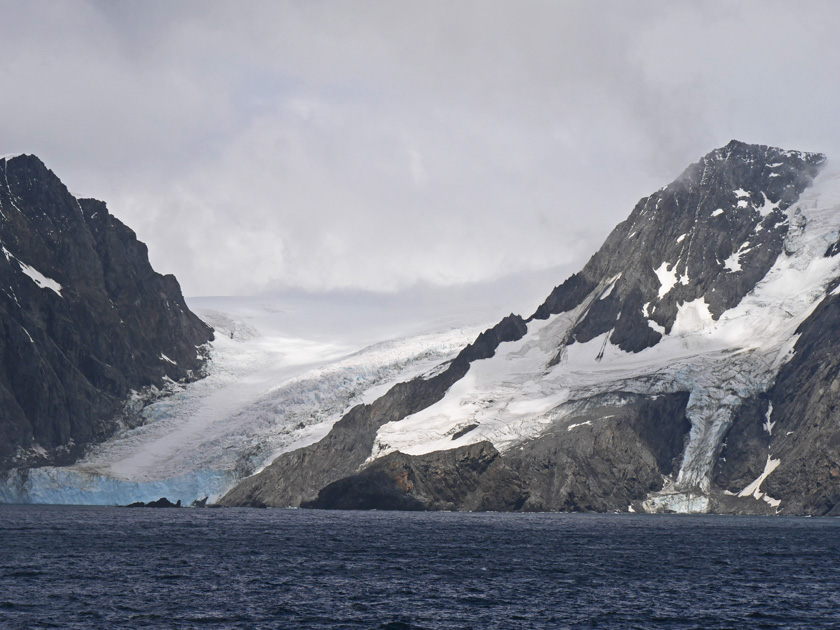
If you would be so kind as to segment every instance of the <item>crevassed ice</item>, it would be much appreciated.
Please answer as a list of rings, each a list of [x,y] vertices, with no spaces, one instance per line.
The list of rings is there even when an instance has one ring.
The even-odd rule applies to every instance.
[[[14,473],[0,483],[0,503],[28,504],[33,503],[57,504],[112,505],[126,505],[137,501],[150,502],[165,497],[174,503],[180,500],[184,506],[206,497],[213,503],[228,490],[234,481],[231,471],[203,470],[167,479],[152,481],[135,481],[120,479],[70,468],[45,467],[31,470],[24,475]]]
[[[106,442],[91,448],[87,457],[69,467],[34,469],[24,480],[11,478],[0,484],[0,501],[29,502],[118,504],[155,500],[162,496],[187,503],[209,495],[212,500],[227,491],[242,475],[258,471],[281,453],[315,442],[353,405],[363,401],[370,388],[386,389],[395,383],[421,375],[454,356],[465,345],[473,340],[484,326],[450,329],[377,343],[357,351],[351,346],[326,341],[284,338],[271,333],[238,341],[222,334],[212,344],[208,378],[185,385],[170,385],[175,393],[142,409],[145,425],[123,431]]]

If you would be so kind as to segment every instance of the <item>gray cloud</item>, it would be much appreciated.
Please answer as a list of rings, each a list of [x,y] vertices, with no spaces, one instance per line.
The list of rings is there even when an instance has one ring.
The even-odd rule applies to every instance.
[[[838,104],[840,44],[832,30],[840,15],[835,2],[424,2],[267,3],[85,2],[5,2],[0,27],[0,153],[23,151],[39,154],[76,194],[101,198],[148,243],[155,267],[178,276],[188,294],[243,294],[280,288],[396,291],[419,283],[431,286],[493,281],[513,273],[580,266],[639,198],[673,179],[689,163],[732,138],[809,150],[833,151],[840,143],[833,116]]]

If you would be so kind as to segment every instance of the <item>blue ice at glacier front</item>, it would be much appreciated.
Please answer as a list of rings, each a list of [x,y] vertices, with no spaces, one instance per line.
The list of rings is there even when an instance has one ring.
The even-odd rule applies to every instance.
[[[139,501],[148,502],[164,497],[173,502],[181,501],[183,505],[189,505],[194,501],[209,497],[210,502],[217,500],[234,484],[235,478],[231,471],[202,470],[169,479],[150,481],[128,481],[102,475],[65,468],[45,467],[22,472],[16,470],[0,483],[0,503],[31,504],[123,505]]]

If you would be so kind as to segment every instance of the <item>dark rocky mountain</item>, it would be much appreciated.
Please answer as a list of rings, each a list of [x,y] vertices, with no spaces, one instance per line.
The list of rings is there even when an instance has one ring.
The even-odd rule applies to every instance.
[[[397,385],[373,404],[354,407],[321,442],[283,455],[257,475],[245,479],[222,499],[222,504],[391,509],[645,511],[840,514],[839,348],[840,298],[833,292],[840,282],[840,176],[825,168],[825,156],[732,141],[689,167],[676,181],[640,201],[583,269],[556,288],[527,321],[511,315],[436,373]]]
[[[201,346],[212,339],[212,330],[188,310],[175,277],[156,273],[149,264],[146,246],[99,201],[75,198],[52,172],[34,155],[0,159],[0,362],[0,470],[50,463],[66,464],[77,458],[87,445],[112,435],[117,429],[136,421],[135,413],[148,395],[171,381],[189,381],[200,377],[205,360]]]

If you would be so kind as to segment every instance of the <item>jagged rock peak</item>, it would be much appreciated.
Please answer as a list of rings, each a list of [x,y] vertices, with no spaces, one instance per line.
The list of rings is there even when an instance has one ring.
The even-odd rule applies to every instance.
[[[814,164],[819,164],[825,161],[826,157],[821,153],[806,152],[795,150],[787,150],[772,146],[747,143],[733,139],[723,147],[715,149],[702,158],[703,162],[736,160],[741,161],[755,161],[759,163],[772,163],[778,158],[786,158]]]
[[[791,151],[760,145],[752,145],[733,140],[687,168],[675,181],[638,202],[628,219],[618,225],[583,270],[556,288],[531,318],[541,319],[576,308],[588,299],[592,301],[567,341],[586,342],[609,331],[609,341],[626,351],[637,352],[654,345],[672,329],[680,307],[694,303],[715,319],[738,303],[767,272],[781,253],[790,229],[800,229],[800,218],[787,212],[813,180],[826,160],[823,154]]]
[[[125,410],[144,388],[161,388],[166,382],[197,379],[206,358],[199,347],[212,338],[212,330],[188,310],[175,277],[158,275],[149,264],[147,249],[130,229],[108,212],[104,202],[74,197],[55,174],[34,154],[0,157],[0,359],[0,471],[11,466],[72,461],[81,453],[85,445],[109,437],[125,420]]]

